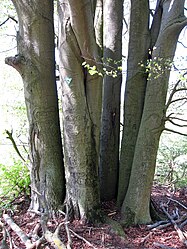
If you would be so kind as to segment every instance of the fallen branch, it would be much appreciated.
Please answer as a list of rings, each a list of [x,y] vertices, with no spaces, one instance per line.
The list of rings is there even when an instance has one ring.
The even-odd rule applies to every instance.
[[[187,218],[185,221],[181,223],[179,227],[182,228],[187,224]]]
[[[168,220],[162,220],[160,221],[159,221],[153,224],[147,225],[148,230],[151,230],[155,228],[158,228],[159,226],[164,224],[164,225],[168,224]]]
[[[160,243],[154,242],[153,245],[157,247],[159,247],[163,249],[175,249],[177,248],[170,247],[166,245]]]
[[[166,211],[165,207],[162,205],[161,207],[163,211],[167,216],[173,225],[178,234],[180,240],[183,244],[187,246],[187,239],[185,235],[179,227],[176,222],[177,221],[174,221],[170,214]]]
[[[170,200],[178,204],[186,210],[187,210],[187,207],[178,201],[174,199],[170,198],[167,198]]]
[[[60,223],[55,232],[55,233],[50,232],[47,228],[48,227],[42,227],[43,233],[44,233],[42,237],[38,239],[33,243],[31,240],[11,218],[8,214],[3,214],[3,217],[6,222],[11,228],[19,237],[21,240],[25,245],[27,249],[30,249],[39,248],[39,247],[44,240],[44,237],[46,241],[54,245],[59,249],[67,249],[66,247],[58,237],[59,230],[62,225]],[[38,227],[34,230],[35,234],[38,228]],[[45,226],[44,224],[41,225]]]
[[[3,217],[5,221],[11,228],[19,237],[21,240],[25,245],[27,249],[31,249],[36,247],[36,243],[32,243],[30,239],[28,237],[20,228],[10,217],[8,214],[3,214]]]
[[[172,224],[169,220],[166,224],[162,224],[154,228],[150,228],[156,230],[160,230],[168,227],[169,226],[173,225]],[[187,214],[184,214],[182,217],[176,220],[175,219],[176,224],[180,224],[178,223],[182,222],[187,219]]]

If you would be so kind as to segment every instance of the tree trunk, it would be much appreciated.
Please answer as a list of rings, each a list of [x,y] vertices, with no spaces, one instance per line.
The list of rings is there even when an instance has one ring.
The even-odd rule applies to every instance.
[[[121,89],[122,75],[118,75],[118,77],[114,78],[105,74],[104,78],[103,97],[102,122],[100,142],[100,170],[99,168],[100,176],[100,191],[102,200],[111,200],[117,197],[118,172],[119,162],[119,141],[120,119],[120,97]],[[117,69],[118,66],[121,66],[122,54],[122,30],[123,8],[123,0],[119,0],[115,1],[111,0],[105,0],[103,6],[104,6],[103,13],[103,37],[104,63],[108,64],[108,60],[112,60],[110,66]],[[107,70],[111,71],[111,67],[108,67]]]
[[[55,82],[54,38],[53,15],[53,2],[48,0],[44,1],[38,0],[33,1],[32,6],[28,0],[12,0],[17,12],[19,21],[18,50],[18,56],[6,58],[6,63],[14,67],[20,74],[23,80],[25,99],[29,124],[29,135],[31,167],[31,203],[30,208],[35,210],[46,209],[55,209],[64,202],[65,190],[65,184],[61,138],[58,111],[57,92]],[[41,198],[45,198],[47,207],[42,205]]]
[[[118,205],[121,206],[127,191],[130,177],[136,142],[137,137],[141,120],[144,102],[146,85],[147,81],[147,76],[142,68],[140,64],[146,62],[148,58],[148,50],[150,45],[149,22],[149,0],[132,0],[131,3],[130,24],[129,43],[128,51],[127,70],[127,75],[125,91],[124,102],[124,126],[122,138],[120,161],[119,175],[118,198]]]
[[[98,51],[95,39],[93,22],[94,20],[94,13],[91,7],[90,1],[84,0],[80,2],[75,0],[67,1],[59,1],[59,7],[58,9],[60,21],[59,54],[60,52],[60,74],[62,86],[63,125],[64,133],[64,146],[65,164],[67,184],[67,203],[74,217],[86,220],[90,220],[94,221],[99,215],[99,202],[98,167],[99,135],[100,127],[101,105],[102,83],[102,78],[97,75],[93,76],[89,75],[81,64],[85,61],[90,65],[94,65],[98,59]]]
[[[156,43],[155,48],[152,53],[152,60],[147,84],[145,101],[141,123],[136,144],[130,180],[127,193],[122,208],[123,222],[127,225],[145,223],[151,222],[150,211],[150,198],[151,188],[154,176],[155,166],[156,159],[160,136],[164,128],[165,122],[165,117],[166,109],[165,105],[169,79],[170,67],[169,62],[172,62],[176,48],[176,46],[180,32],[187,23],[186,17],[184,15],[184,0],[178,1],[179,0],[171,1],[163,1],[163,10],[161,18],[161,24]]]

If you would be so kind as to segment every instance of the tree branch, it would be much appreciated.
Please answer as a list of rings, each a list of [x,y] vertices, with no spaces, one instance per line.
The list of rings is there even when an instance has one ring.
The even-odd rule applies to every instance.
[[[25,60],[24,56],[23,56],[19,54],[17,55],[16,55],[13,57],[9,57],[5,58],[5,64],[6,64],[13,67],[14,68],[21,74],[22,74],[22,65],[24,64]]]
[[[176,131],[171,129],[165,128],[164,127],[164,131],[166,131],[177,134],[185,136],[187,136],[187,134]]]
[[[170,102],[170,105],[176,102],[186,100],[187,102],[187,97],[183,97],[181,98],[175,99]]]
[[[8,137],[6,138],[11,140],[9,141],[11,141],[14,148],[17,153],[21,159],[25,162],[25,160],[22,156],[17,146],[12,134],[14,133],[12,132],[7,131],[9,130],[5,130],[6,133]]]
[[[0,24],[0,27],[4,25],[9,19],[9,16],[7,19]]]
[[[172,91],[166,104],[166,111],[172,102],[173,97],[176,92],[180,91],[180,89],[177,89],[178,85],[181,83],[181,79],[179,79],[174,86]],[[184,77],[187,73],[187,72],[186,72],[181,76]],[[183,87],[182,90],[184,89]]]
[[[166,118],[166,122],[168,117],[168,119],[178,120],[183,122],[187,122],[187,119],[185,119],[174,117],[170,116],[173,114],[171,114],[167,117]]]
[[[157,247],[160,247],[162,249],[176,249],[174,247],[170,247],[160,243],[156,242],[154,242],[153,245]]]
[[[176,203],[182,207],[186,210],[187,210],[187,207],[178,201],[174,199],[170,198],[167,198],[171,201],[172,201]]]
[[[169,118],[165,120],[176,126],[181,127],[187,127],[187,125],[182,125],[181,123],[181,125],[174,122],[172,119]]]
[[[180,44],[185,48],[187,48],[187,46],[186,46],[180,41],[177,42]]]
[[[17,24],[18,22],[14,17],[10,16],[8,16],[8,18],[4,21],[1,23],[0,22],[0,27],[4,25],[7,21],[11,19],[12,20],[16,22]]]

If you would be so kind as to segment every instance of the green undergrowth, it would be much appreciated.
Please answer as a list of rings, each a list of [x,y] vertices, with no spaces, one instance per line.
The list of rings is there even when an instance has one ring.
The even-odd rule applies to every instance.
[[[9,208],[14,200],[15,199],[22,195],[26,196],[30,195],[30,176],[29,171],[25,165],[19,160],[15,161],[14,161],[13,165],[9,166],[4,165],[0,163],[0,209]]]
[[[154,179],[157,184],[169,186],[174,188],[175,189],[179,188],[183,188],[187,186],[187,138],[185,137],[180,137],[176,139],[168,139],[167,137],[163,137],[161,140],[157,158],[157,164],[155,176],[155,179]]]

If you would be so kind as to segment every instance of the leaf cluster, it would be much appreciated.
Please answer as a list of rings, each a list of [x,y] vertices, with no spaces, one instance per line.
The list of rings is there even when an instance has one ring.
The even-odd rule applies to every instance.
[[[141,62],[139,64],[142,68],[144,72],[148,74],[148,80],[151,79],[157,79],[167,71],[170,71],[173,64],[173,63],[170,58],[166,59],[161,57],[155,57],[152,59],[150,59],[146,61],[146,64]]]
[[[110,76],[114,78],[118,77],[118,75],[120,75],[122,71],[122,65],[121,67],[122,62],[121,60],[119,61],[114,60],[110,58],[102,58],[102,62],[100,62],[94,63],[96,64],[92,66],[85,61],[82,64],[83,67],[87,69],[88,73],[91,75],[98,75],[102,77],[104,77],[104,75]]]

